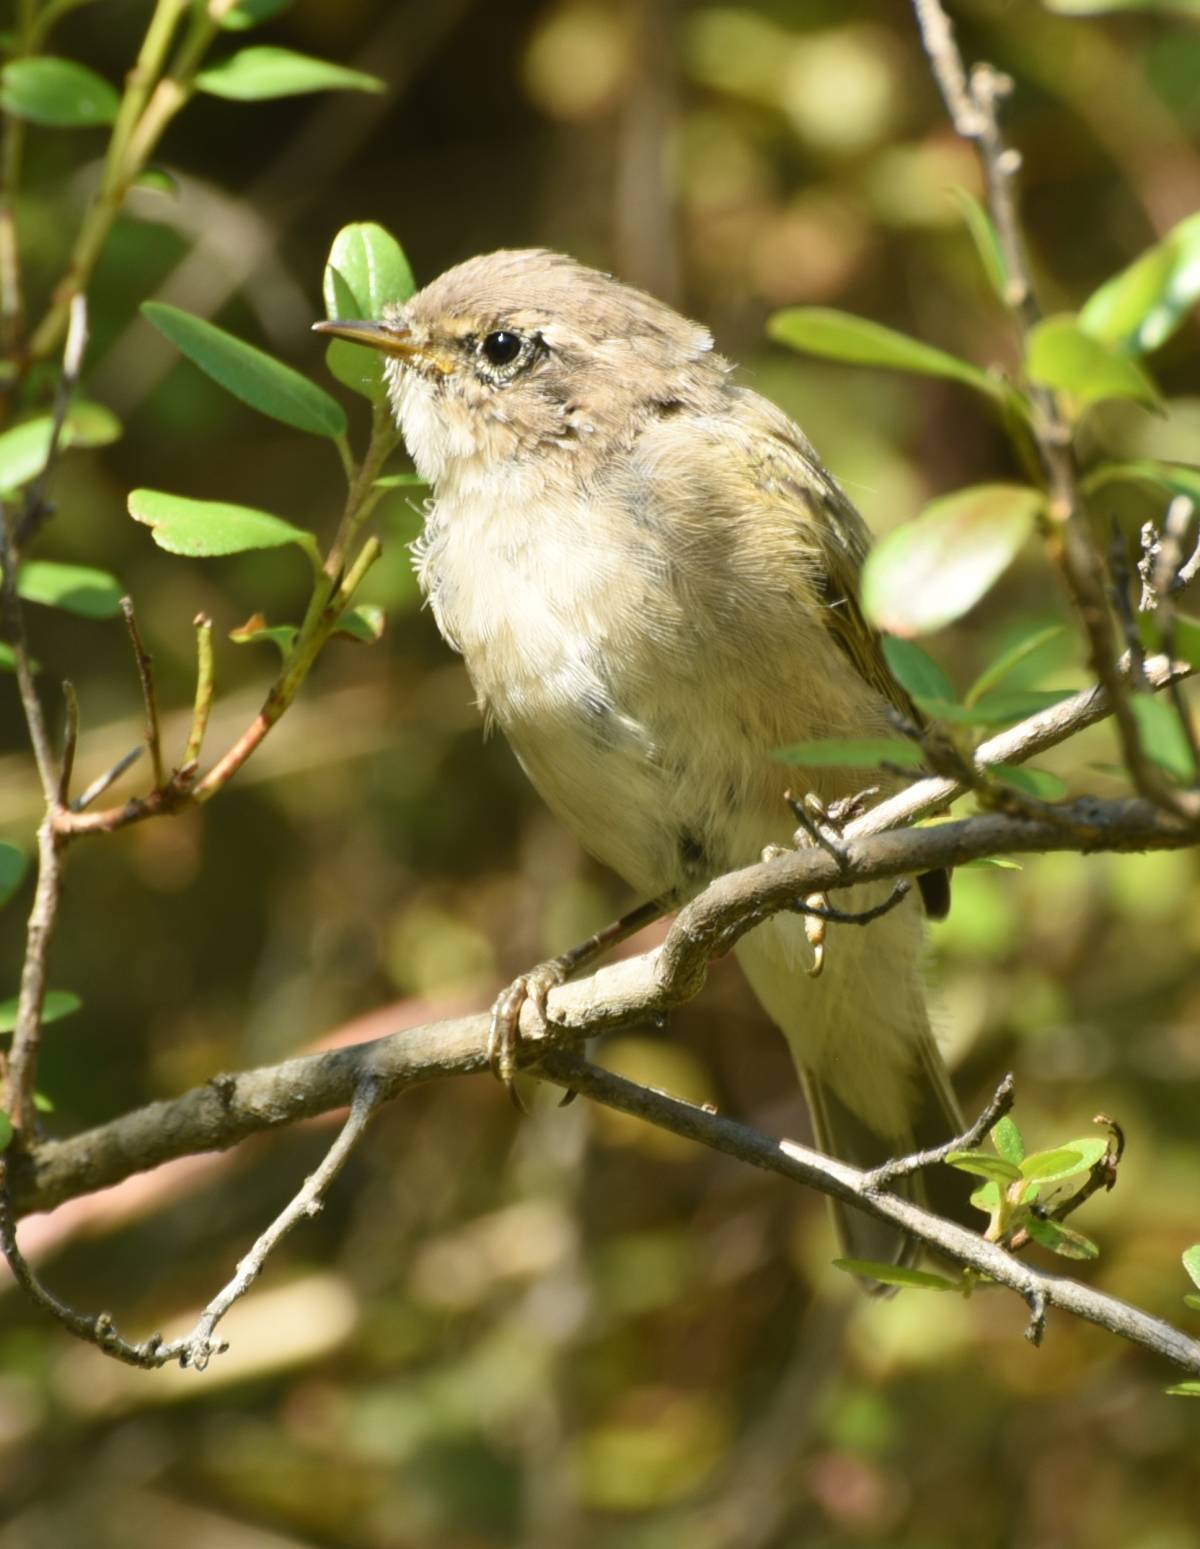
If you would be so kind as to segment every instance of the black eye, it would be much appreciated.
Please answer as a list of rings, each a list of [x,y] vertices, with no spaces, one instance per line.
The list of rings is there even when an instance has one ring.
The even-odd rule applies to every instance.
[[[512,362],[520,352],[524,341],[519,334],[505,330],[491,332],[482,341],[481,350],[486,359],[495,366],[503,366]]]

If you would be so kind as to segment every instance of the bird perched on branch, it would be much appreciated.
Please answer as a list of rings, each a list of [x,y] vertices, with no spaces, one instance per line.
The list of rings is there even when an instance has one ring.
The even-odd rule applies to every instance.
[[[485,717],[499,725],[539,793],[586,847],[662,910],[676,906],[722,873],[758,861],[766,847],[792,844],[795,821],[784,799],[790,773],[775,751],[800,739],[872,736],[889,731],[888,706],[913,714],[855,600],[869,533],[798,427],[772,403],[736,383],[707,330],[646,294],[551,251],[513,249],[474,258],[450,270],[376,323],[341,319],[318,328],[386,351],[390,398],[414,464],[436,493],[416,555],[420,580],[443,636],[463,656]],[[736,952],[755,994],[789,1041],[823,1149],[863,1167],[946,1140],[963,1127],[928,1018],[921,973],[922,923],[916,894],[863,929],[832,925],[823,974],[812,978],[813,947],[802,918],[780,913],[742,938]],[[496,1058],[508,1074],[521,999],[544,995],[582,956],[570,954],[519,979],[495,1007]],[[851,1253],[874,1260],[903,1258],[906,1244],[894,1228],[849,1211],[840,1228]],[[811,771],[812,792],[829,804],[863,784],[853,769]],[[841,910],[871,909],[888,891],[878,883],[835,894]],[[948,894],[941,874],[921,880],[933,912],[944,911]]]

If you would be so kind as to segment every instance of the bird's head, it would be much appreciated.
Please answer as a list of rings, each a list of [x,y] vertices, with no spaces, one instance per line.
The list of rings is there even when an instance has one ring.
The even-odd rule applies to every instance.
[[[727,371],[707,331],[646,294],[560,254],[532,249],[501,251],[473,258],[447,271],[404,303],[385,309],[382,322],[339,320],[314,324],[317,330],[384,350],[391,403],[419,472],[434,485],[456,472],[482,473],[498,464],[533,456],[580,467],[629,441],[648,416],[703,403]]]

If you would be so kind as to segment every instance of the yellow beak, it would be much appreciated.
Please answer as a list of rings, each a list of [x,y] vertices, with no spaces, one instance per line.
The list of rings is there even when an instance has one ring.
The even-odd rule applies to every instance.
[[[312,325],[313,331],[330,334],[354,343],[372,347],[387,353],[402,356],[420,355],[421,349],[412,342],[409,330],[388,325],[377,321],[355,320],[329,320],[316,322]]]

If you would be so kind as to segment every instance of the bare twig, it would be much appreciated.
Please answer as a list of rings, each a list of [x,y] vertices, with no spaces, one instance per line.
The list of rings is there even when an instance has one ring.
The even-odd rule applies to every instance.
[[[887,1163],[868,1173],[868,1187],[873,1190],[888,1187],[897,1180],[942,1162],[955,1151],[976,1149],[1013,1106],[1015,1085],[1013,1076],[1010,1072],[1003,1079],[986,1108],[965,1132],[945,1143]]]
[[[347,1120],[320,1165],[240,1261],[234,1278],[211,1300],[190,1332],[168,1343],[159,1334],[137,1344],[122,1338],[108,1312],[90,1316],[74,1310],[46,1288],[20,1252],[6,1179],[0,1166],[0,1246],[16,1280],[33,1300],[71,1332],[125,1363],[145,1368],[156,1368],[174,1362],[203,1371],[212,1357],[229,1347],[214,1337],[218,1324],[260,1275],[271,1252],[302,1218],[315,1216],[321,1210],[325,1194],[363,1134],[380,1100],[379,1083],[368,1075],[356,1089]]]
[[[806,899],[802,901],[794,901],[790,906],[790,911],[825,922],[861,926],[866,926],[892,911],[906,898],[911,889],[911,884],[904,878],[895,884],[886,898],[875,906],[859,911],[845,911],[823,905],[815,904]]]
[[[70,810],[73,814],[82,812],[114,783],[142,756],[144,745],[137,745],[91,782],[79,796],[70,805]]]
[[[153,673],[152,658],[145,648],[137,622],[132,597],[126,596],[119,602],[130,638],[142,692],[145,718],[145,741],[151,756],[155,789],[161,789],[165,783],[165,774],[162,756],[160,727]]]
[[[59,806],[67,806],[69,799],[69,794],[78,742],[79,722],[78,700],[73,684],[69,681],[63,681],[63,690],[65,709],[65,724],[62,756],[59,777],[57,800]]]
[[[57,381],[47,453],[41,471],[25,491],[23,511],[15,533],[14,542],[18,551],[24,548],[53,510],[49,500],[49,490],[62,445],[63,433],[72,398],[80,375],[89,337],[87,297],[82,291],[72,297],[67,313],[67,330],[61,370]]]

